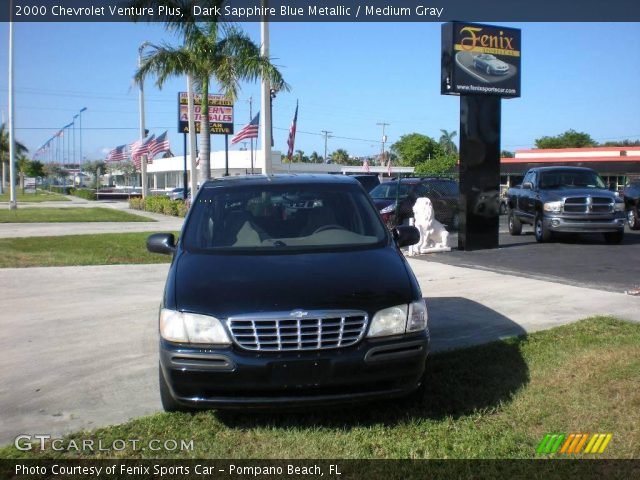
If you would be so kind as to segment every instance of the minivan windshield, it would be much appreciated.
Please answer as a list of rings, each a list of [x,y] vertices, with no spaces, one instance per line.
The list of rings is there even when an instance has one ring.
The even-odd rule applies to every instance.
[[[540,189],[584,188],[606,189],[605,183],[596,172],[588,170],[555,170],[547,172],[541,172],[540,185]]]
[[[322,249],[337,247],[371,246],[385,241],[387,237],[386,230],[377,213],[360,187],[356,185],[326,184],[293,184],[239,185],[205,187],[194,203],[183,237],[183,246],[187,250],[249,249],[253,250]]]

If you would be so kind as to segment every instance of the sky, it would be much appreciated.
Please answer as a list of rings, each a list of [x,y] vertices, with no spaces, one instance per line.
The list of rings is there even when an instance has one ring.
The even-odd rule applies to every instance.
[[[295,149],[324,155],[323,129],[333,132],[328,140],[328,152],[343,148],[355,157],[380,153],[382,130],[376,123],[385,122],[389,146],[406,134],[417,132],[438,139],[442,129],[459,131],[459,98],[440,95],[440,23],[270,23],[270,54],[291,87],[291,92],[281,92],[273,102],[274,148],[286,153],[288,132],[296,105],[299,100],[298,130]],[[131,81],[137,65],[137,47],[144,41],[178,44],[179,39],[159,24],[93,23],[19,23],[15,25],[15,136],[33,152],[83,109],[83,155],[87,160],[103,159],[110,148],[134,141],[138,135],[138,91]],[[570,129],[587,132],[598,142],[627,139],[640,140],[640,23],[509,23],[501,25],[522,29],[522,98],[502,100],[502,150],[533,149],[536,137],[556,135]],[[173,153],[182,154],[182,135],[177,132],[177,92],[186,90],[186,78],[182,77],[168,80],[160,91],[151,77],[145,84],[146,125],[156,136],[168,129]],[[8,104],[8,23],[0,23],[0,108],[6,120]],[[253,113],[260,108],[259,84],[243,84],[235,109],[236,132],[249,121],[249,97],[253,97]],[[260,23],[240,24],[256,43],[260,43]],[[211,136],[213,150],[224,149],[224,137]]]

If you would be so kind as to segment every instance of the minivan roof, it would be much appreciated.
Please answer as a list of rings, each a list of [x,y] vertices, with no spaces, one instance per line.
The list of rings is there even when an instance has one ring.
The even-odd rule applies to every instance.
[[[254,175],[225,177],[208,180],[203,184],[203,188],[238,185],[247,186],[279,184],[358,184],[357,180],[346,175],[314,174],[278,174],[276,175]]]

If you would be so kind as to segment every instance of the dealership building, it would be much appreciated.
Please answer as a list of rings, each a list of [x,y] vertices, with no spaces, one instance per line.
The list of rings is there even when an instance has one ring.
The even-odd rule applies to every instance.
[[[185,156],[172,156],[164,158],[156,158],[147,167],[148,189],[160,191],[182,186],[185,163]],[[272,151],[271,171],[275,174],[296,173],[319,174],[345,174],[364,173],[363,166],[350,166],[328,163],[282,163],[280,151]],[[265,171],[264,164],[264,155],[261,150],[253,151],[253,162],[250,150],[229,150],[228,155],[228,170],[230,176],[257,174],[261,174]],[[224,151],[216,151],[211,153],[211,174],[214,179],[225,175],[227,162]],[[108,185],[119,187],[127,186],[129,179],[116,173],[112,175],[103,177],[103,182]],[[406,167],[392,166],[392,174],[413,174],[413,167]],[[388,167],[371,165],[369,171],[383,175],[388,175]],[[191,177],[190,158],[186,158],[186,166],[189,182]]]
[[[617,190],[624,186],[628,178],[640,176],[640,147],[617,147],[572,148],[560,149],[532,149],[516,151],[514,158],[501,158],[501,185],[503,189],[519,184],[527,170],[534,167],[551,166],[568,166],[587,167],[597,171],[609,186]]]

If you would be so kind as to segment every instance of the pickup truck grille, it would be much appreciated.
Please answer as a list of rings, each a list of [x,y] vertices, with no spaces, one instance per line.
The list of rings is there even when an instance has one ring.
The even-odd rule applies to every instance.
[[[614,202],[610,199],[606,197],[568,197],[564,203],[564,213],[580,213],[585,214],[596,213],[609,213],[613,212],[614,206]]]
[[[226,321],[234,341],[237,345],[246,350],[259,351],[288,351],[315,350],[346,347],[356,344],[363,336],[368,323],[368,316],[366,312],[356,311],[313,311],[303,312],[296,311],[231,317]]]

